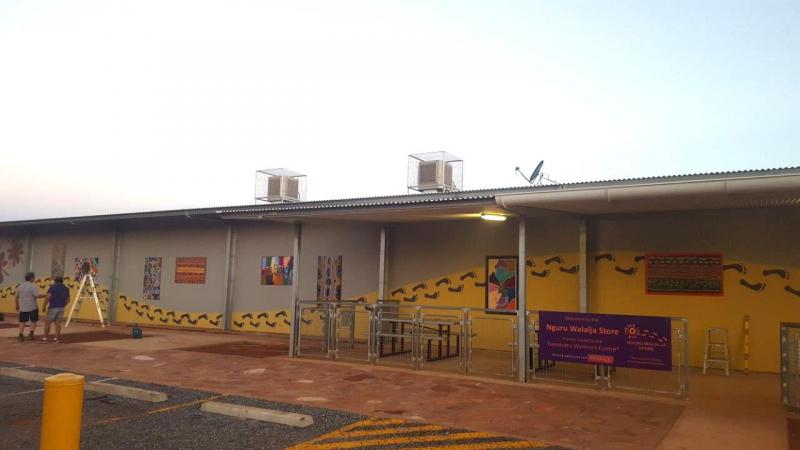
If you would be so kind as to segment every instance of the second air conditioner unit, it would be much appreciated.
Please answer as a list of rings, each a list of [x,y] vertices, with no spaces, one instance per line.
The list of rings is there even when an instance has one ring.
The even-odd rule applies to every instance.
[[[256,192],[255,197],[257,201],[263,201],[273,203],[297,202],[305,200],[305,176],[287,169],[269,169],[256,171]]]
[[[408,163],[408,182],[407,187],[411,190],[422,192],[447,192],[458,191],[462,189],[463,169],[463,161],[455,156],[442,151],[409,155]]]
[[[424,191],[431,190],[446,191],[453,190],[454,186],[453,179],[453,167],[451,163],[441,160],[425,161],[419,163],[418,170],[418,185],[419,189]]]
[[[299,195],[299,182],[297,179],[284,176],[272,176],[268,178],[267,193],[267,201],[272,202],[295,202],[300,200]]]

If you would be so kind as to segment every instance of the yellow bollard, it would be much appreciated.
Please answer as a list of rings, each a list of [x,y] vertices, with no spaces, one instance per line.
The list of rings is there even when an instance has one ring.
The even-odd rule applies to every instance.
[[[78,450],[80,446],[80,436],[83,400],[84,382],[84,376],[68,373],[63,373],[48,377],[44,380],[44,394],[40,446],[40,450]]]

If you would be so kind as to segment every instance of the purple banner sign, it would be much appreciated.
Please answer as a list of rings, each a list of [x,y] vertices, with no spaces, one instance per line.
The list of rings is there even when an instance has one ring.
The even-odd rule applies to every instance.
[[[561,361],[667,371],[672,370],[671,351],[671,320],[667,317],[637,316],[556,312],[539,312],[539,356],[541,360]]]

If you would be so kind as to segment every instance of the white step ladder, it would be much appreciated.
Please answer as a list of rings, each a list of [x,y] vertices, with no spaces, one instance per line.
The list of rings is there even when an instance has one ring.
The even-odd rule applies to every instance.
[[[718,327],[706,328],[706,341],[702,373],[706,374],[707,369],[716,368],[725,370],[726,377],[730,375],[729,350],[727,329]]]
[[[71,320],[76,310],[76,307],[79,313],[83,300],[93,300],[100,321],[101,327],[105,327],[105,321],[104,313],[106,312],[101,305],[97,292],[97,287],[94,278],[91,274],[85,274],[82,279],[78,290],[73,300],[65,326],[65,328],[69,326]]]

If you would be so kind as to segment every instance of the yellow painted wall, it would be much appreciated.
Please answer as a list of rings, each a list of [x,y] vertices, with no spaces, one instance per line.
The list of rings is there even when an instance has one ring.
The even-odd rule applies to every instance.
[[[15,283],[16,284],[10,284],[0,287],[0,312],[7,313],[15,313],[15,303],[16,287],[19,285]]]
[[[728,328],[734,369],[743,367],[743,317],[751,315],[751,370],[777,372],[779,357],[779,322],[800,320],[800,240],[795,237],[800,225],[800,212],[788,209],[774,210],[709,211],[592,218],[590,222],[589,285],[590,312],[687,317],[689,321],[690,365],[702,365],[704,330],[712,325]],[[390,280],[404,277],[402,284],[390,285],[389,298],[404,305],[484,307],[484,259],[487,254],[511,254],[516,235],[509,227],[493,232],[490,244],[475,242],[474,248],[455,246],[456,242],[474,242],[484,230],[481,225],[437,224],[437,234],[420,241],[417,228],[396,230],[409,236],[390,249]],[[532,220],[529,224],[529,263],[526,267],[528,310],[578,311],[579,305],[577,230],[572,221],[539,223]],[[645,295],[642,255],[648,252],[722,252],[729,269],[725,271],[725,293],[722,297],[702,296]],[[290,310],[238,311],[234,315],[234,329],[247,331],[289,333]],[[474,348],[507,349],[510,338],[509,324],[482,321],[483,317],[503,318],[508,316],[474,314],[477,334]],[[272,321],[280,311],[287,311],[278,321]],[[369,301],[374,301],[374,293],[368,293]]]
[[[403,306],[409,306],[420,305],[424,307],[433,307],[438,306],[480,308],[485,308],[485,267],[470,267],[458,272],[439,274],[434,277],[416,281],[399,286],[392,287],[389,291],[389,299],[397,301]],[[510,350],[509,344],[512,340],[513,315],[493,314],[485,314],[481,312],[472,312],[473,322],[473,330],[476,335],[473,340],[473,347],[481,349]],[[440,314],[445,315],[455,315],[459,312],[453,312],[426,308],[424,311],[426,315]]]
[[[232,325],[232,329],[238,331],[261,332],[284,334],[289,334],[291,330],[292,310],[288,308],[280,310],[257,311],[233,312]]]
[[[208,329],[224,329],[224,324],[222,312],[189,312],[166,308],[160,305],[158,301],[131,299],[121,293],[117,298],[116,322],[146,324],[164,326],[193,327]]]
[[[526,295],[528,310],[547,311],[565,311],[572,312],[579,311],[579,273],[580,269],[578,262],[578,252],[564,252],[559,254],[549,255],[538,255],[527,260],[534,265],[527,267],[527,284]]]
[[[526,270],[528,310],[578,311],[578,270],[576,253],[562,253],[554,255],[536,255],[527,259]],[[398,301],[401,305],[444,306],[452,306],[476,308],[485,308],[485,265],[467,268],[461,271],[445,274],[390,288],[389,299]],[[510,350],[509,344],[513,338],[511,330],[513,315],[487,314],[480,312],[473,312],[473,329],[477,334],[473,341],[473,348],[500,350]],[[434,313],[436,309],[430,309],[427,313]]]
[[[626,251],[614,253],[615,261],[598,260],[590,277],[590,312],[643,315],[687,317],[689,323],[689,344],[690,366],[702,366],[706,327],[727,327],[733,368],[742,369],[744,364],[744,317],[750,314],[750,370],[777,372],[779,367],[779,323],[783,321],[800,321],[800,296],[785,291],[785,286],[792,286],[791,281],[776,275],[764,276],[763,271],[777,268],[773,266],[736,260],[725,259],[725,265],[740,264],[748,269],[746,274],[732,269],[724,271],[724,296],[645,295],[644,262],[634,263],[634,258],[642,253]],[[800,274],[800,266],[789,267],[781,266],[787,272]],[[618,271],[616,267],[637,270],[630,275]],[[742,279],[755,287],[749,288],[741,284]],[[793,285],[800,291],[800,280]]]
[[[0,312],[15,313],[15,297],[17,284],[0,289]],[[93,301],[84,300],[76,311],[73,318],[78,319],[99,322],[99,318]],[[67,305],[65,311],[65,318],[72,307],[75,295],[77,295],[79,284],[71,279],[65,279],[64,284],[70,289],[70,301]],[[33,282],[39,289],[40,294],[45,294],[53,282],[49,277],[45,278],[38,278]],[[98,298],[102,308],[107,309],[109,290],[102,285],[98,285]],[[39,298],[38,303],[41,311],[44,300]]]
[[[689,344],[690,366],[702,366],[706,327],[727,327],[733,368],[742,369],[744,344],[743,325],[745,315],[750,315],[750,369],[756,371],[779,372],[779,322],[800,322],[800,240],[797,233],[800,228],[800,211],[796,208],[714,211],[600,218],[593,223],[590,238],[593,249],[590,260],[589,285],[590,312],[687,317],[689,325]],[[724,259],[724,296],[646,295],[643,255],[648,252],[722,252]]]

